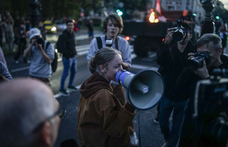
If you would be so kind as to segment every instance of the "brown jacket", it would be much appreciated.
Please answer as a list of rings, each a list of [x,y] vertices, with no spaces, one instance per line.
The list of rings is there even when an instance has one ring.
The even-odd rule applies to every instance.
[[[97,72],[88,79],[83,83],[80,89],[80,93],[82,94],[79,104],[78,111],[78,115],[77,126],[79,143],[80,147],[128,147],[130,140],[129,130],[128,128],[132,121],[135,115],[134,108],[128,103],[124,106],[122,106],[118,99],[113,95],[112,89],[108,81],[101,76]]]

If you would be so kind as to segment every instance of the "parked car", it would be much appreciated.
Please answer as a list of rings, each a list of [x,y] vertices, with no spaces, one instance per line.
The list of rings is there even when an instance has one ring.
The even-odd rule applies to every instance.
[[[56,33],[57,31],[56,25],[54,24],[50,21],[46,20],[46,22],[45,20],[43,24],[48,34],[49,33]]]
[[[67,18],[62,18],[64,19],[56,20],[55,22],[57,29],[57,31],[62,31],[66,29],[66,22]]]

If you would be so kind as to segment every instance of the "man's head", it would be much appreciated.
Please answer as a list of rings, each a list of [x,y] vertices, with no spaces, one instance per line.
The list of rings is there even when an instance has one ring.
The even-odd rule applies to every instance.
[[[55,141],[57,137],[60,120],[56,113],[59,108],[58,102],[54,99],[53,94],[50,88],[41,82],[37,80],[31,79],[15,79],[15,80],[5,83],[0,84],[0,91],[1,95],[0,104],[0,138],[1,146],[8,147],[14,146],[21,147],[40,147],[45,146],[49,147],[53,146]]]
[[[123,29],[123,21],[121,17],[116,14],[113,13],[106,17],[103,23],[103,28],[105,33],[108,34],[112,35],[116,35],[115,37],[121,33]]]
[[[197,52],[203,52],[205,51],[209,53],[210,57],[210,63],[206,66],[210,68],[211,67],[217,67],[222,63],[220,57],[222,53],[223,49],[222,46],[222,42],[220,38],[220,37],[215,34],[211,33],[207,33],[209,34],[204,34],[197,42]]]
[[[72,33],[74,28],[74,23],[76,22],[72,19],[68,19],[66,22],[67,30],[68,32]]]

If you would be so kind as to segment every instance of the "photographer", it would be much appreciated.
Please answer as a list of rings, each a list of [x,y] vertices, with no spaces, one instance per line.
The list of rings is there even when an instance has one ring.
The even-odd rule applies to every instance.
[[[191,32],[191,28],[188,24],[184,23],[180,20],[178,20],[178,27],[170,28],[167,29],[167,34],[164,42],[161,46],[157,53],[157,62],[160,66],[160,72],[164,79],[166,87],[164,94],[160,102],[160,107],[159,122],[162,134],[163,134],[167,144],[165,145],[168,147],[173,147],[178,145],[181,128],[183,121],[184,117],[184,113],[187,107],[188,101],[187,99],[181,99],[171,98],[170,95],[173,86],[174,86],[177,79],[181,72],[186,66],[187,61],[188,53],[195,51],[195,47],[190,41],[192,36]],[[169,118],[173,110],[173,126],[171,132],[169,126]],[[178,33],[183,32],[183,37],[176,37],[174,32]]]
[[[190,98],[190,100],[189,105],[187,109],[181,136],[180,146],[186,147],[187,146],[214,146],[216,145],[212,145],[210,141],[207,141],[210,143],[208,144],[205,142],[199,142],[199,139],[197,134],[196,123],[192,118],[193,110],[193,102],[195,90],[196,83],[200,80],[209,78],[214,68],[227,68],[228,66],[228,58],[223,58],[222,53],[223,49],[222,47],[221,40],[217,35],[212,33],[207,33],[209,34],[204,34],[198,41],[196,47],[197,45],[197,52],[199,53],[189,53],[188,56],[189,63],[188,61],[188,67],[183,70],[181,74],[178,78],[175,86],[170,96],[177,99],[183,98],[187,99]],[[197,62],[197,64],[192,63]],[[198,67],[196,66],[195,65],[198,65]],[[205,60],[200,60],[203,59]]]
[[[29,77],[38,79],[50,86],[50,79],[52,71],[51,66],[51,62],[54,58],[54,46],[50,43],[46,48],[47,42],[48,41],[44,41],[40,32],[37,28],[33,28],[29,30],[30,42],[31,42],[30,44],[26,50],[24,52],[24,58],[31,56],[31,63],[29,71]]]

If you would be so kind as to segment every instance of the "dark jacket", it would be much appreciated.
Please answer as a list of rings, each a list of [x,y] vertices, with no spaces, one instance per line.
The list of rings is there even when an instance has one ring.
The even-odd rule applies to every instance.
[[[81,147],[128,147],[130,142],[130,136],[129,127],[135,115],[134,108],[128,103],[123,107],[119,101],[113,93],[113,89],[105,78],[100,75],[100,74],[96,72],[83,83],[80,89],[80,92],[82,95],[80,99],[78,110],[77,129],[78,133],[79,145]]]
[[[197,120],[192,117],[194,112],[195,96],[196,85],[198,81],[202,80],[203,79],[193,72],[192,72],[186,68],[185,68],[179,77],[175,86],[174,90],[171,95],[171,97],[174,97],[178,99],[184,98],[189,100],[188,108],[186,109],[184,122],[183,124],[181,138],[179,147],[183,147],[202,146],[216,146],[211,144],[211,142],[207,142],[210,144],[204,145],[200,145],[200,143],[207,143],[199,141],[199,137],[200,135],[198,132],[198,124]],[[221,59],[223,63],[219,67],[215,67],[221,69],[226,68],[227,70],[228,66],[228,57],[223,55],[222,54]],[[214,74],[212,73],[214,68],[212,68],[208,70],[210,76]]]
[[[64,57],[68,59],[73,57],[78,54],[77,53],[77,52],[75,48],[76,44],[75,46],[75,34],[73,33],[70,34],[67,30],[64,30],[63,33],[62,45],[62,50],[61,48],[63,56]]]
[[[26,39],[26,32],[24,28],[21,28],[19,27],[15,29],[15,38],[14,43],[17,44],[22,43],[26,43],[27,42]]]
[[[165,83],[165,90],[164,95],[169,99],[173,101],[182,101],[182,99],[171,98],[170,95],[171,91],[172,91],[178,77],[181,73],[183,69],[187,66],[188,54],[188,53],[193,52],[195,52],[195,46],[189,41],[184,51],[182,52],[179,51],[177,47],[177,43],[171,44],[173,45],[162,44],[160,48],[157,53],[157,62],[160,66],[159,72],[160,72],[164,79]]]

